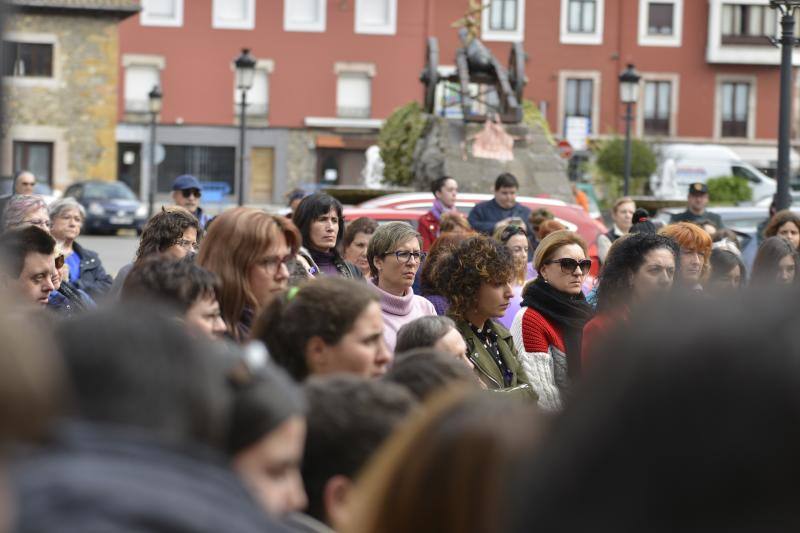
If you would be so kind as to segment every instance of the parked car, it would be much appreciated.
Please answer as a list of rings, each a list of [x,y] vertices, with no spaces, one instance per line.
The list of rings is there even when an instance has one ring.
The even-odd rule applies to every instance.
[[[408,223],[416,229],[418,224],[418,219],[427,212],[422,210],[408,209],[404,210],[385,208],[367,208],[346,206],[343,211],[343,215],[346,222],[351,222],[361,217],[366,217],[375,220],[379,225],[394,221],[400,221]]]
[[[581,235],[589,247],[589,254],[593,261],[592,274],[596,276],[599,265],[599,260],[597,256],[596,242],[599,235],[607,231],[606,227],[599,221],[593,219],[582,207],[556,199],[518,196],[516,201],[531,209],[546,208],[552,212],[557,220],[561,222],[569,229]],[[418,210],[424,213],[431,209],[434,198],[433,193],[418,192],[414,193],[405,193],[391,194],[375,198],[359,205],[362,208],[389,208],[403,211],[408,210]],[[472,207],[478,203],[492,199],[494,195],[477,193],[459,193],[457,199],[456,206],[461,212],[468,214]]]
[[[78,182],[68,187],[64,194],[65,197],[73,197],[85,208],[87,216],[84,226],[84,233],[113,233],[120,229],[134,229],[140,234],[147,219],[147,205],[139,201],[136,196],[125,183],[117,181],[97,181]]]

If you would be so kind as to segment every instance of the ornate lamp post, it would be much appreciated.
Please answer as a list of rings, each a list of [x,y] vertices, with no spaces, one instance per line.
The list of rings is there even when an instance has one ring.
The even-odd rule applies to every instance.
[[[234,62],[236,73],[236,88],[241,91],[240,133],[238,183],[238,206],[244,205],[244,154],[245,150],[247,91],[252,87],[254,79],[256,60],[250,54],[250,50],[244,47],[241,54]]]
[[[157,187],[157,167],[155,154],[156,144],[156,128],[158,116],[162,108],[162,94],[160,89],[157,85],[148,93],[149,103],[149,111],[151,116],[150,129],[150,151],[149,155],[150,161],[150,174],[148,196],[148,216],[151,217],[154,213],[155,194]]]
[[[626,105],[626,113],[624,118],[626,123],[626,133],[624,157],[624,194],[626,197],[629,193],[629,185],[631,169],[631,124],[633,120],[632,109],[633,104],[637,102],[639,94],[639,82],[641,77],[637,72],[632,64],[628,64],[626,70],[619,75],[620,89],[620,99],[622,103]]]
[[[790,174],[790,150],[792,103],[792,83],[793,71],[792,62],[793,48],[799,40],[794,36],[795,14],[800,6],[800,0],[770,0],[770,7],[779,11],[781,18],[781,36],[779,40],[773,40],[774,45],[781,45],[780,86],[778,148],[777,188],[774,199],[776,210],[788,209],[792,203],[789,190]]]

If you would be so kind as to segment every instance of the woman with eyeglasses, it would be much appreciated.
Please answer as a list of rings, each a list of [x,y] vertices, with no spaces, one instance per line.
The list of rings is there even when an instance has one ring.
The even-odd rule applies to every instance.
[[[574,232],[562,230],[550,234],[538,244],[534,257],[534,265],[539,275],[535,280],[527,284],[523,292],[522,308],[514,319],[511,330],[516,348],[520,355],[522,366],[531,384],[539,395],[539,404],[542,409],[556,411],[562,408],[564,396],[570,388],[571,381],[580,374],[583,327],[591,319],[593,312],[582,291],[584,280],[590,270],[592,262],[587,256],[586,242]]]
[[[397,332],[403,325],[423,316],[436,315],[436,311],[432,303],[422,296],[415,295],[412,286],[421,263],[425,256],[421,251],[421,237],[409,224],[402,222],[391,222],[379,227],[373,235],[368,247],[367,254],[371,275],[371,282],[379,293],[381,307],[385,324],[384,337],[388,348],[393,353],[395,348]]]
[[[2,225],[3,232],[10,229],[31,225],[39,227],[49,233],[50,231],[50,217],[48,211],[47,205],[42,197],[38,195],[14,195],[8,201],[3,212]]]
[[[324,193],[316,193],[303,198],[291,217],[302,237],[302,246],[298,253],[297,259],[307,278],[312,278],[321,275],[339,276],[354,279],[362,279],[363,275],[357,266],[343,258],[340,252],[340,247],[345,231],[342,205],[338,200]]]
[[[271,215],[258,209],[239,207],[224,212],[215,218],[208,231],[197,259],[198,265],[216,274],[220,280],[221,286],[218,296],[223,320],[226,324],[229,336],[237,342],[245,342],[249,337],[254,317],[288,286],[289,277],[288,264],[295,256],[300,246],[301,236],[291,221],[281,216]]]
[[[665,236],[645,233],[643,234],[628,234],[621,236],[610,246],[601,274],[596,294],[597,304],[597,314],[584,326],[581,352],[583,367],[596,357],[596,353],[611,331],[621,324],[627,323],[633,306],[642,306],[655,302],[670,291],[679,268],[679,249],[675,242]]]
[[[122,267],[116,277],[109,293],[113,297],[118,297],[128,274],[134,265],[154,255],[162,254],[167,258],[179,260],[190,254],[197,252],[202,231],[196,218],[184,208],[176,206],[164,207],[150,218],[144,226],[134,262]]]

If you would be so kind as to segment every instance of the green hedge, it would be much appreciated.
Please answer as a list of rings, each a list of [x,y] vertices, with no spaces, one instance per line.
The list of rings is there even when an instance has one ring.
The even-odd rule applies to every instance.
[[[746,179],[736,176],[725,176],[727,177],[712,178],[707,181],[707,185],[709,192],[709,200],[714,203],[730,203],[734,204],[752,200],[752,191]]]
[[[623,187],[624,169],[625,140],[619,136],[602,143],[597,153],[595,165],[600,172],[606,184],[610,197],[615,198],[621,196]],[[638,139],[631,139],[631,181],[630,194],[642,194],[648,178],[656,170],[657,164],[655,155],[649,144]]]
[[[383,181],[388,184],[402,186],[412,185],[414,180],[412,169],[414,151],[417,143],[424,131],[427,124],[427,118],[418,102],[412,102],[395,110],[385,122],[378,136],[378,144],[381,156],[385,166]]]

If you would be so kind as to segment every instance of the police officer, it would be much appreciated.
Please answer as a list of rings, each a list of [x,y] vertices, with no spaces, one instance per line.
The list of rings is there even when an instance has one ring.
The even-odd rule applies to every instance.
[[[701,221],[710,221],[718,229],[722,229],[724,225],[720,216],[706,210],[709,199],[708,189],[705,183],[698,182],[690,184],[687,199],[687,208],[684,212],[672,215],[669,223],[685,222],[697,223]]]

